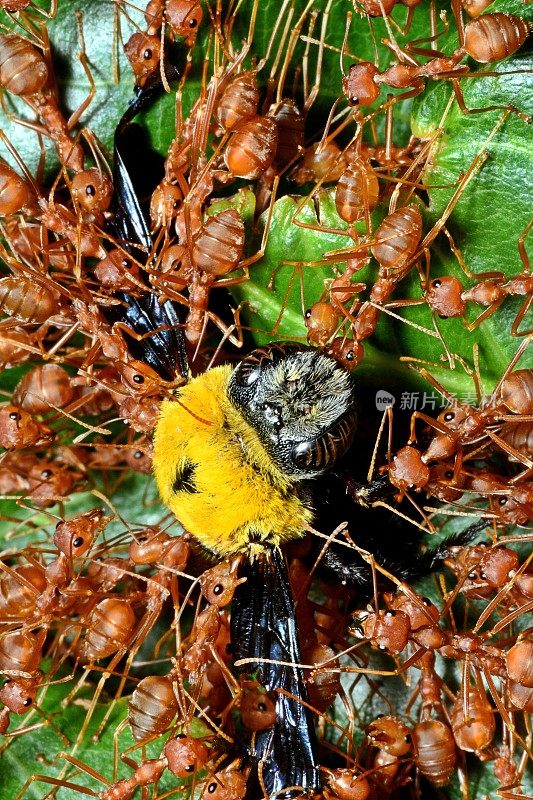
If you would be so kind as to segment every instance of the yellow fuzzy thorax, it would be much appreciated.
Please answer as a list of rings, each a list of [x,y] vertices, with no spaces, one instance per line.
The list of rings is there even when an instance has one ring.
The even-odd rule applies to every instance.
[[[214,368],[195,378],[180,390],[176,399],[163,402],[155,432],[153,460],[155,477],[162,498],[184,527],[206,547],[222,555],[231,554],[244,549],[256,550],[262,541],[277,545],[286,540],[302,536],[312,517],[311,511],[304,506],[294,490],[294,484],[273,464],[254,430],[230,402],[227,393],[227,384],[232,371],[231,365]]]

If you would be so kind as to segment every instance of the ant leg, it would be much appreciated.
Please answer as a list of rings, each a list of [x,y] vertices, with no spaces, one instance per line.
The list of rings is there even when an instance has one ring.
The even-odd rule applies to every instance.
[[[511,328],[511,332],[513,336],[525,336],[533,333],[533,327],[523,331],[518,331],[518,327],[528,311],[533,299],[533,293],[529,292],[517,314]],[[529,234],[533,225],[533,218],[528,224],[518,240],[518,247],[521,261],[524,267],[524,273],[529,277],[531,274],[531,269],[530,258],[525,247],[525,240]]]
[[[78,54],[78,58],[82,65],[86,75],[89,81],[90,87],[88,95],[82,102],[76,111],[74,111],[67,122],[67,130],[71,130],[75,127],[83,113],[91,103],[95,96],[96,92],[96,86],[87,60],[85,44],[82,23],[82,15],[80,11],[76,11],[79,32],[80,50]]]
[[[465,114],[483,113],[487,111],[496,110],[505,110],[509,113],[513,113],[520,117],[526,124],[530,122],[531,118],[511,105],[504,106],[502,105],[492,105],[481,108],[467,108],[464,97],[457,78],[450,78],[453,86],[453,90],[460,109]],[[446,78],[445,73],[441,77]]]
[[[505,273],[496,271],[490,272],[475,273],[471,272],[465,262],[460,250],[456,245],[451,234],[448,229],[444,226],[442,231],[448,239],[452,251],[461,269],[467,277],[473,280],[477,280],[481,278],[494,279],[501,279],[505,278]]]
[[[533,225],[533,218],[528,224],[523,232],[520,236],[518,240],[518,247],[521,260],[524,267],[525,272],[529,273],[531,272],[530,259],[525,248],[525,240],[529,234]]]
[[[41,135],[48,136],[49,134],[46,128],[38,123],[26,120],[18,116],[8,109],[4,93],[0,93],[0,102],[3,112],[7,119],[31,130],[32,130]]]
[[[471,323],[465,324],[465,328],[470,332],[476,330],[482,322],[488,318],[493,315],[503,302],[505,298],[503,298],[493,303],[487,308]]]
[[[511,334],[514,336],[527,336],[533,333],[533,327],[529,328],[524,331],[518,331],[519,326],[530,307],[533,300],[533,293],[531,293],[526,298],[519,311],[511,327]]]
[[[76,792],[80,792],[96,798],[99,796],[97,792],[77,784],[71,783],[60,778],[55,778],[42,775],[31,775],[26,781],[15,799],[16,800],[22,800],[30,786],[35,782],[43,782],[61,788],[70,789]]]

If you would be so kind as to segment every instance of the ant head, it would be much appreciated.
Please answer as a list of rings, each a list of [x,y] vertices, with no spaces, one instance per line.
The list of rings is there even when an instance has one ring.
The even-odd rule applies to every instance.
[[[127,364],[121,365],[121,376],[123,384],[130,389],[135,391],[136,395],[146,396],[160,393],[161,389],[161,380],[155,371],[149,366],[143,362],[134,359],[130,359]]]
[[[175,35],[189,37],[188,43],[196,34],[202,20],[203,14],[202,8],[200,3],[189,0],[168,0],[166,7],[166,17],[169,27]]]
[[[370,796],[371,790],[370,784],[364,774],[358,774],[354,769],[348,768],[338,768],[332,769],[321,766],[321,771],[326,777],[328,787],[334,794],[332,795],[329,791],[323,796],[342,798],[365,798]]]
[[[34,701],[37,688],[35,683],[18,678],[16,680],[6,679],[0,690],[0,699],[11,712],[18,714],[25,713],[30,708]]]
[[[380,716],[369,725],[368,725],[365,732],[372,745],[384,750],[391,755],[396,756],[402,756],[407,754],[411,748],[409,727],[396,716]]]
[[[164,755],[168,761],[168,767],[175,777],[186,778],[192,775],[198,770],[204,767],[209,758],[209,750],[200,740],[187,736],[178,736],[167,741],[164,750]]]
[[[445,275],[431,281],[430,285],[426,292],[426,297],[429,307],[438,314],[442,318],[446,318],[462,316],[466,308],[466,304],[461,295],[463,287],[459,280],[452,276]]]
[[[139,85],[143,86],[147,79],[155,70],[158,67],[161,53],[160,37],[141,32],[134,32],[124,47],[126,55],[129,61],[136,79]]]
[[[136,564],[153,564],[160,560],[163,556],[165,548],[170,538],[165,532],[156,527],[154,528],[148,528],[140,535],[130,543],[129,554],[132,561]]]
[[[369,105],[377,99],[380,93],[380,90],[376,82],[376,78],[379,73],[378,69],[370,62],[361,62],[363,63],[351,65],[346,76],[342,80],[342,85],[343,91],[350,105],[355,106],[360,106]]]
[[[241,560],[238,558],[232,561],[226,560],[218,564],[214,567],[205,571],[199,579],[202,593],[208,602],[215,606],[222,607],[231,602],[235,589],[244,579],[238,579],[238,568]]]
[[[252,681],[246,681],[243,687],[243,692],[240,704],[241,718],[243,723],[249,730],[256,731],[266,730],[274,725],[276,721],[276,702],[274,693],[267,693],[264,688]]]
[[[110,204],[113,192],[113,185],[110,179],[102,170],[97,167],[92,167],[77,173],[73,176],[71,186],[71,194],[74,201],[84,210],[88,212],[99,212],[107,210]]]

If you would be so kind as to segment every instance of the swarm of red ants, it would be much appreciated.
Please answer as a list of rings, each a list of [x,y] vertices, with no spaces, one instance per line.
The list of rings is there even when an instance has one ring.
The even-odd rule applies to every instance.
[[[371,464],[411,506],[421,533],[435,531],[433,512],[478,525],[480,543],[454,546],[440,571],[426,580],[433,602],[364,553],[376,579],[371,603],[317,578],[295,549],[289,555],[309,701],[317,727],[324,799],[458,797],[526,798],[532,755],[533,672],[531,534],[526,528],[533,515],[533,371],[525,367],[533,331],[527,324],[533,289],[526,243],[531,224],[516,234],[522,269],[519,274],[470,273],[446,226],[465,188],[482,171],[491,141],[512,116],[526,128],[530,118],[518,107],[492,104],[497,121],[436,222],[426,226],[424,176],[438,136],[394,144],[392,113],[436,79],[453,89],[449,99],[466,115],[488,113],[465,105],[461,79],[511,56],[525,45],[532,25],[519,15],[493,10],[490,0],[454,0],[446,13],[421,0],[346,0],[344,41],[328,38],[328,3],[279,2],[265,53],[254,52],[254,30],[265,4],[196,0],[150,0],[145,9],[126,2],[114,4],[117,39],[131,66],[138,97],[155,81],[176,98],[177,131],[165,159],[163,176],[149,198],[150,253],[132,247],[113,230],[113,158],[89,128],[80,124],[95,101],[89,51],[78,54],[91,89],[85,103],[68,118],[59,99],[47,31],[58,10],[25,0],[2,0],[6,23],[0,33],[0,83],[4,112],[33,127],[39,142],[52,142],[58,164],[54,178],[44,177],[45,148],[35,175],[5,134],[0,171],[0,363],[10,389],[0,407],[0,493],[10,504],[0,573],[0,734],[0,787],[13,767],[9,756],[27,736],[34,762],[1,800],[35,797],[74,798],[83,794],[105,800],[175,797],[239,800],[246,796],[246,773],[238,759],[227,758],[241,730],[260,731],[272,725],[273,699],[257,683],[236,678],[229,645],[229,605],[237,583],[236,560],[212,564],[146,490],[151,522],[139,526],[132,509],[121,516],[119,498],[131,471],[151,475],[151,436],[161,401],[186,379],[161,376],[131,352],[132,331],[106,313],[121,302],[117,293],[152,294],[182,309],[181,326],[193,374],[237,356],[251,335],[225,291],[251,281],[265,251],[281,185],[307,202],[327,190],[337,210],[341,240],[352,245],[320,256],[331,271],[320,300],[301,312],[309,340],[352,370],[365,361],[364,343],[402,302],[401,281],[418,273],[418,300],[438,319],[458,318],[473,331],[514,297],[520,301],[511,325],[515,355],[483,402],[476,369],[471,371],[480,400],[472,406],[455,400],[424,367],[420,371],[450,403],[436,418],[418,411],[411,416],[408,437]],[[359,58],[349,34],[353,16],[385,25],[392,61],[385,70]],[[306,124],[320,88],[320,61],[327,50],[345,63],[336,102],[318,134]],[[430,255],[434,242],[447,236],[465,278],[431,272]],[[243,187],[254,199],[260,249],[249,246],[249,221],[231,195]],[[409,31],[418,14],[429,20],[427,40],[409,45]],[[185,110],[180,98],[198,69],[200,91]],[[458,36],[455,50],[439,52],[439,27]],[[74,708],[80,725],[67,731],[60,718]],[[182,58],[175,75],[165,57],[174,47]],[[249,28],[245,41],[234,35],[239,14]],[[83,39],[83,17],[69,8]],[[81,514],[75,497],[91,497]],[[309,85],[310,63],[316,64],[316,83]],[[385,130],[381,142],[372,137],[380,124]],[[100,744],[108,755],[90,759]]]

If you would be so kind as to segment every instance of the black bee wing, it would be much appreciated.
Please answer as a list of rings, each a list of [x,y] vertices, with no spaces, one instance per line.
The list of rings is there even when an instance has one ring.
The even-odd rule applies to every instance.
[[[123,247],[130,252],[134,249],[135,245],[140,245],[147,254],[151,251],[153,244],[151,235],[136,192],[127,162],[133,158],[127,159],[127,135],[132,121],[136,115],[154,101],[163,89],[159,74],[154,81],[148,82],[144,88],[135,87],[135,95],[116,127],[114,135],[114,164],[113,175],[114,191],[111,203],[111,210],[114,215],[112,226]]]
[[[450,554],[450,547],[469,544],[486,525],[486,521],[482,521],[444,539],[438,546],[431,549],[422,549],[420,529],[408,521],[411,507],[399,505],[394,498],[397,491],[384,476],[370,483],[357,483],[350,473],[333,471],[320,479],[320,492],[313,493],[321,499],[315,506],[314,527],[325,532],[330,531],[343,522],[347,522],[351,539],[361,548],[372,553],[377,563],[402,580],[413,580],[428,574],[437,568],[439,563]],[[359,598],[371,596],[373,588],[372,572],[370,567],[358,552],[333,541],[321,556],[317,572],[324,580],[346,586],[347,590],[356,590]],[[323,548],[323,540],[317,540],[310,557],[314,559]],[[402,511],[405,516],[400,516],[387,508],[375,503],[385,502],[388,506]],[[383,579],[378,572],[378,580],[382,583]]]
[[[248,749],[248,756],[252,769],[249,784],[255,785],[255,793],[263,785],[269,796],[292,797],[304,792],[313,793],[321,787],[316,751],[316,740],[312,714],[304,704],[308,699],[302,671],[297,665],[301,661],[293,600],[284,559],[278,549],[272,549],[245,563],[242,569],[242,576],[248,579],[237,587],[232,603],[231,622],[231,637],[235,660],[257,657],[257,664],[251,663],[237,668],[241,674],[252,674],[267,691],[284,690],[276,693],[276,722],[272,728],[254,733]],[[263,658],[282,663],[263,663]],[[249,786],[249,797],[254,790]],[[299,787],[288,792],[289,787]]]
[[[156,295],[149,291],[137,297],[117,291],[113,296],[122,302],[118,305],[102,307],[102,311],[108,322],[113,323],[119,321],[125,323],[137,334],[145,338],[138,339],[125,335],[128,342],[128,349],[133,357],[149,365],[164,381],[173,381],[179,375],[185,378],[188,376],[188,366],[182,327],[178,308],[170,301],[161,304]]]
[[[137,339],[126,334],[129,350],[133,357],[148,364],[164,381],[172,381],[179,375],[187,378],[188,368],[179,310],[171,301],[160,303],[154,293],[148,292],[137,297],[121,292],[114,293],[114,297],[121,301],[119,305],[103,307],[102,311],[108,322],[114,323],[119,321],[129,326],[135,333],[145,338]],[[114,136],[114,191],[111,206],[113,217],[111,227],[124,248],[129,252],[137,251],[135,256],[144,260],[152,250],[153,242],[127,163],[135,157],[136,153],[126,155],[128,149],[126,139],[132,121],[136,115],[156,99],[163,89],[159,73],[142,88],[136,87],[134,97],[116,128]]]

